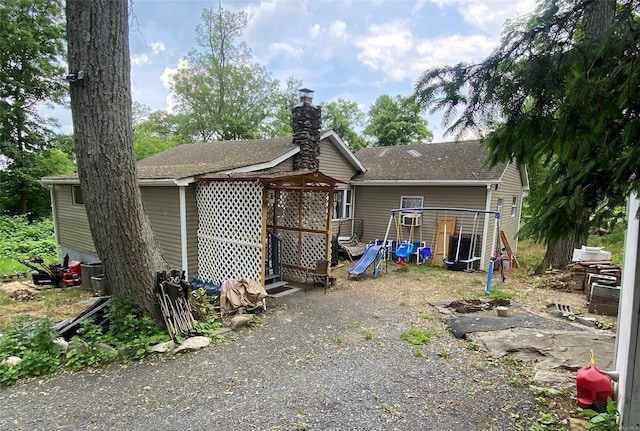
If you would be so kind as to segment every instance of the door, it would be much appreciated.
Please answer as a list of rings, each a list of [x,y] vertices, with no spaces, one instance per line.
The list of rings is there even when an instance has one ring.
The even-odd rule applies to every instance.
[[[437,233],[432,262],[435,265],[444,266],[443,259],[447,257],[448,255],[449,237],[454,233],[456,225],[456,217],[437,217]]]

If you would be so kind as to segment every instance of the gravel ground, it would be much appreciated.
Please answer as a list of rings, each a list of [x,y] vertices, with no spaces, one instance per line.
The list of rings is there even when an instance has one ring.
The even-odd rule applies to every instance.
[[[340,276],[339,286],[324,294],[321,288],[302,291],[280,299],[265,313],[262,326],[236,333],[230,342],[170,359],[156,358],[126,366],[114,365],[92,371],[62,374],[50,379],[32,381],[0,390],[0,430],[390,430],[498,430],[527,429],[537,414],[534,397],[526,386],[510,384],[512,370],[487,361],[482,353],[466,349],[464,343],[451,335],[426,303],[427,298],[413,301],[410,307],[402,301],[388,300],[388,289],[393,289],[393,277],[387,274],[385,282],[370,281],[348,282]],[[416,355],[416,347],[400,340],[400,333],[413,325],[436,328],[436,335],[429,345],[422,346],[422,355]]]

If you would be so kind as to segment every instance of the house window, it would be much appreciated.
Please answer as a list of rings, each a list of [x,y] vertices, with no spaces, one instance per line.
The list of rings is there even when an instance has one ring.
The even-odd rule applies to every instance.
[[[513,196],[512,198],[511,217],[515,217],[517,212],[517,196]]]
[[[497,211],[502,215],[504,203],[504,199],[502,198],[498,198],[497,203]]]
[[[342,190],[336,190],[334,193],[334,198],[333,219],[349,219],[352,217],[353,199],[353,194],[351,189],[346,189]]]
[[[75,205],[84,205],[84,201],[81,188],[77,185],[73,185],[72,188],[72,203]]]
[[[400,207],[401,209],[408,208],[419,208],[423,206],[423,197],[421,196],[402,196],[401,199]]]

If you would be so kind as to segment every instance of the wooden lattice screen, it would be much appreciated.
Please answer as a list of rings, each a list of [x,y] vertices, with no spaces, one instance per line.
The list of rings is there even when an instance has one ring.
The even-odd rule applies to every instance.
[[[316,260],[326,258],[327,246],[328,207],[330,194],[325,190],[299,190],[277,189],[268,191],[273,198],[269,200],[267,219],[269,228],[282,238],[282,256],[283,276],[290,280],[304,278],[304,272],[315,267]]]
[[[196,190],[197,205],[199,214],[198,239],[198,257],[199,277],[204,280],[221,283],[228,279],[247,278],[261,282],[262,242],[262,207],[263,187],[259,182],[243,181],[234,182],[214,181],[209,183],[199,183]]]

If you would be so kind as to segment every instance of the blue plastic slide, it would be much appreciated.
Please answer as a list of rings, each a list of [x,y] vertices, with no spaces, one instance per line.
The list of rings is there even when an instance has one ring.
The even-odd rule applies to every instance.
[[[376,259],[382,248],[382,245],[373,245],[368,247],[363,255],[348,272],[349,275],[359,276],[364,273],[367,269]]]

